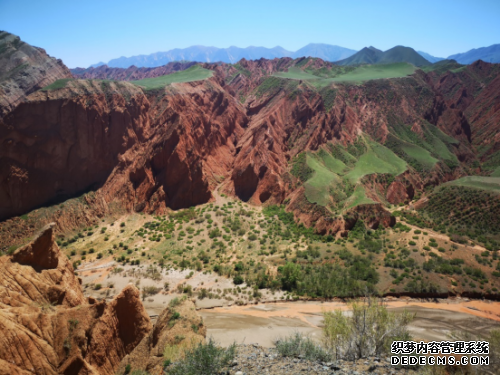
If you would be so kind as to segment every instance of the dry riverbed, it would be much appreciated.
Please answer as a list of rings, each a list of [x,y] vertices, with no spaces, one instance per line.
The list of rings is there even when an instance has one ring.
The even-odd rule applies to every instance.
[[[233,306],[200,311],[208,328],[207,332],[223,345],[228,345],[234,341],[238,343],[256,343],[264,347],[272,347],[275,339],[295,331],[304,333],[315,339],[321,339],[322,312],[337,309],[345,310],[348,315],[348,305],[342,302],[296,302],[262,304],[251,306]],[[500,303],[487,301],[472,301],[458,299],[454,300],[441,300],[437,302],[426,302],[415,300],[395,300],[385,302],[391,311],[402,311],[406,309],[416,314],[416,318],[410,325],[410,330],[414,338],[427,341],[448,339],[448,334],[452,331],[469,331],[476,334],[486,334],[493,328],[500,328]]]
[[[307,301],[286,302],[282,300],[283,292],[272,292],[264,289],[258,304],[243,292],[247,290],[243,284],[241,294],[235,295],[228,290],[236,290],[233,281],[212,273],[195,272],[190,276],[191,270],[162,270],[156,280],[134,274],[132,266],[124,266],[122,272],[118,274],[111,271],[116,264],[110,258],[89,264],[78,270],[78,275],[82,278],[86,295],[98,298],[111,298],[118,293],[129,283],[133,283],[140,288],[150,286],[161,288],[160,292],[144,299],[146,310],[154,320],[174,297],[178,296],[177,285],[190,285],[195,293],[200,288],[215,291],[228,291],[223,298],[215,298],[195,299],[196,305],[206,324],[208,335],[213,337],[222,345],[228,345],[233,342],[240,344],[257,344],[263,347],[272,347],[275,339],[296,331],[304,333],[315,339],[321,339],[322,312],[337,309],[348,311],[348,305],[340,301],[327,302]],[[451,331],[470,331],[474,333],[486,334],[491,328],[500,327],[500,302],[463,299],[459,298],[428,301],[406,298],[386,298],[385,302],[390,310],[397,311],[408,310],[415,313],[416,317],[409,327],[415,339],[427,340],[444,340]],[[240,306],[236,305],[236,300],[245,301],[246,305]],[[165,282],[169,283],[169,292],[163,289]],[[101,284],[100,289],[95,289],[95,284]]]

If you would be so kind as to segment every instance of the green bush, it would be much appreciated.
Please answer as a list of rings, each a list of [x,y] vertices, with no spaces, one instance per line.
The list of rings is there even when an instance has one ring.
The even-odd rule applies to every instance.
[[[298,178],[299,179],[303,182],[305,182],[310,178],[311,178],[314,173],[314,170],[307,165],[306,159],[306,155],[305,153],[301,153],[296,156],[292,162],[293,164],[291,171],[291,174]]]
[[[189,349],[184,352],[184,358],[173,365],[172,369],[169,369],[168,374],[175,375],[206,375],[219,374],[223,369],[228,367],[235,357],[236,351],[236,345],[232,344],[227,348],[222,348],[216,345],[216,344],[211,337],[207,343],[200,343]]]
[[[331,354],[324,349],[319,345],[309,338],[298,332],[295,333],[287,337],[277,339],[274,343],[279,354],[284,357],[291,357],[295,358],[300,357],[312,361],[320,361],[327,362],[331,360],[332,358]]]
[[[390,353],[390,347],[393,341],[411,339],[406,326],[413,320],[415,315],[408,312],[398,313],[389,312],[386,306],[375,300],[369,299],[368,302],[354,302],[350,304],[352,315],[348,316],[344,315],[341,310],[337,310],[324,313],[324,325],[323,329],[325,346],[333,353],[337,359],[342,358],[353,360]]]

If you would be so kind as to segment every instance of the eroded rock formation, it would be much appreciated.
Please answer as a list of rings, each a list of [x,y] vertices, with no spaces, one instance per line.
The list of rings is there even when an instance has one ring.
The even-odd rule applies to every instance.
[[[110,302],[101,301],[90,303],[83,296],[80,284],[67,258],[59,249],[54,240],[53,225],[49,225],[29,244],[15,251],[13,255],[0,257],[0,340],[0,374],[114,374],[123,358],[134,350],[144,337],[151,331],[152,325],[140,299],[139,291],[130,284]]]
[[[179,348],[188,348],[199,343],[204,341],[206,334],[206,328],[203,323],[202,319],[196,312],[194,303],[190,300],[185,299],[178,306],[166,308],[160,315],[152,330],[136,347],[130,354],[124,357],[119,367],[119,371],[124,371],[126,366],[130,365],[131,369],[136,370],[142,370],[146,371],[152,375],[163,375],[163,363],[165,359],[163,355],[165,347],[181,346]],[[180,320],[173,319],[175,313],[179,314]]]

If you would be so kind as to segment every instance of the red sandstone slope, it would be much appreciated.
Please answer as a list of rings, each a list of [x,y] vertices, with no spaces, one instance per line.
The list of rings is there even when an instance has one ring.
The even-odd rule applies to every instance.
[[[235,145],[247,122],[240,105],[220,87],[216,81],[207,81],[185,84],[175,84],[167,88],[160,97],[152,96],[148,98],[152,103],[149,112],[152,135],[135,150],[130,150],[123,155],[119,165],[110,175],[106,183],[98,193],[108,202],[116,200],[131,210],[151,212],[155,210],[163,211],[167,206],[175,209],[189,207],[209,201],[218,183],[229,176],[236,152]]]
[[[482,157],[483,160],[486,160],[496,152],[500,151],[500,77],[497,77],[485,86],[467,109],[466,114],[472,124],[472,141],[475,145],[487,148],[487,150]]]
[[[85,301],[80,285],[67,258],[59,249],[55,242],[53,226],[51,225],[43,229],[33,242],[19,249],[11,256],[0,257],[0,336],[0,374],[114,374],[122,358],[133,351],[151,329],[151,323],[140,300],[139,290],[129,285],[108,304],[104,301],[90,304]]]
[[[47,55],[43,49],[31,46],[21,41],[19,37],[0,30],[0,119],[14,108],[29,94],[52,83],[58,79],[71,78],[71,73],[61,60],[57,60]]]

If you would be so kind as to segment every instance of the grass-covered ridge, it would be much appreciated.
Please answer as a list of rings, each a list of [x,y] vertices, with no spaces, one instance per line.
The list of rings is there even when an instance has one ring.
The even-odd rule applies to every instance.
[[[406,63],[395,63],[393,64],[371,65],[363,65],[353,69],[346,69],[346,67],[333,68],[329,70],[325,68],[315,70],[311,69],[307,69],[303,70],[296,66],[289,68],[287,72],[279,72],[274,74],[275,77],[296,80],[302,80],[306,81],[312,85],[319,88],[327,86],[333,83],[340,83],[344,82],[355,83],[360,83],[371,80],[380,79],[405,77],[414,73],[416,69],[413,65]]]
[[[131,82],[148,90],[156,89],[161,88],[173,83],[179,83],[197,81],[204,80],[213,76],[213,71],[205,69],[198,65],[195,65],[185,70],[162,76],[153,78],[148,78]]]
[[[74,80],[71,78],[64,78],[66,79],[61,79],[57,80],[53,83],[41,89],[43,91],[48,91],[55,90],[63,88],[65,88],[68,82]]]
[[[292,161],[292,173],[304,182],[305,195],[309,202],[324,206],[329,206],[341,210],[351,208],[361,204],[376,203],[366,195],[366,191],[360,183],[364,176],[372,174],[385,174],[396,176],[404,172],[407,168],[406,162],[389,149],[361,135],[356,142],[346,148],[338,144],[332,144],[328,147],[322,148],[315,152],[310,152],[301,155]]]
[[[444,186],[457,186],[473,188],[490,191],[495,191],[500,193],[500,177],[471,176],[467,176],[444,184]]]
[[[392,63],[394,64],[372,65],[361,66],[352,71],[332,80],[334,82],[352,82],[359,83],[370,80],[389,78],[398,78],[407,76],[413,74],[416,69],[414,66],[408,63]]]

